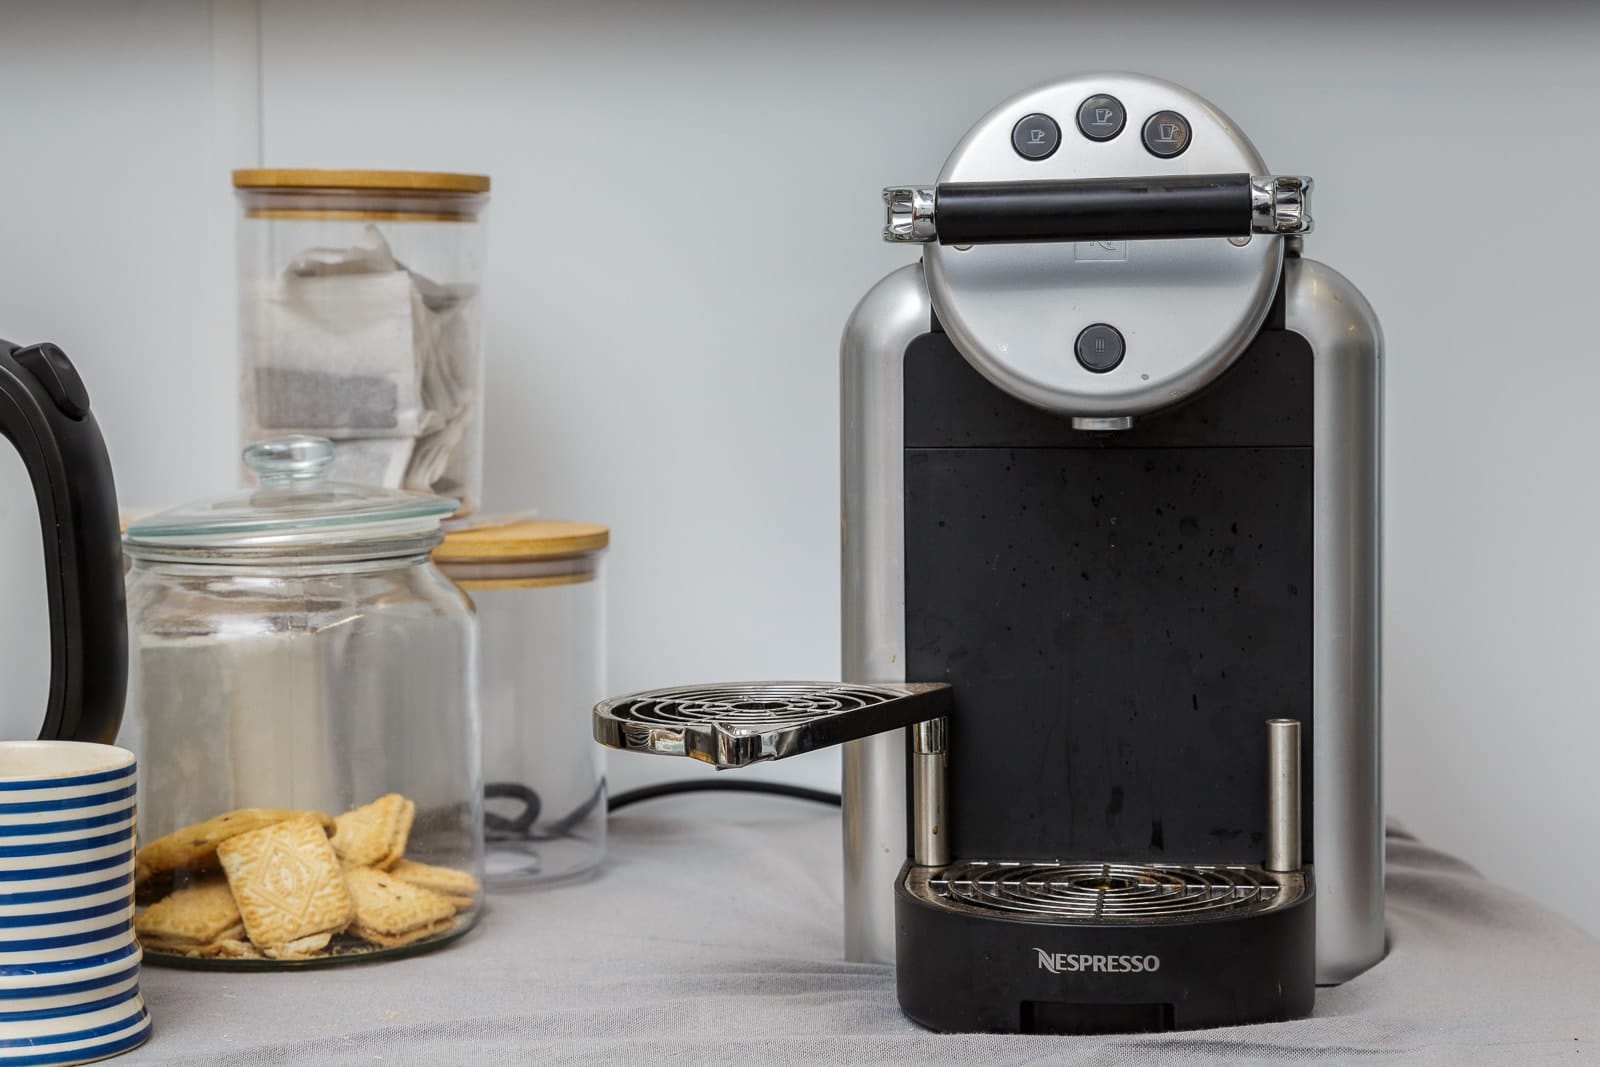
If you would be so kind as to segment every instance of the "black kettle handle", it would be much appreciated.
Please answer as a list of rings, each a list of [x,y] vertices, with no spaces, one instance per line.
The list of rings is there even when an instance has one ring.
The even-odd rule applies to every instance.
[[[39,738],[113,743],[120,725],[127,685],[127,625],[118,511],[110,460],[81,379],[61,349],[50,343],[21,348],[0,339],[0,434],[9,439],[23,458],[35,492],[42,526],[49,607],[51,666],[49,698]]]

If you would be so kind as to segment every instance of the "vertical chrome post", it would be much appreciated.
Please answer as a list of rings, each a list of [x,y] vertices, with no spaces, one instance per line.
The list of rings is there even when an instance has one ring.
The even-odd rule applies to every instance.
[[[919,866],[940,867],[950,863],[947,826],[945,817],[946,796],[947,722],[944,716],[915,725],[912,729],[913,741],[913,846],[912,862]]]
[[[1266,721],[1268,733],[1268,810],[1265,869],[1276,872],[1298,871],[1302,865],[1301,757],[1301,724],[1298,720],[1275,718]]]

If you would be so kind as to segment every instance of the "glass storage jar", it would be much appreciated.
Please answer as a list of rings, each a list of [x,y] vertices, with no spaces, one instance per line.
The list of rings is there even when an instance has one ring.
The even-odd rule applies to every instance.
[[[452,530],[433,554],[441,569],[471,597],[478,613],[481,647],[480,693],[484,720],[486,881],[491,889],[548,884],[590,872],[604,858],[606,823],[605,750],[592,739],[591,708],[606,695],[604,556],[610,538],[606,526],[575,522],[539,520]]]
[[[366,959],[439,944],[468,930],[478,914],[482,868],[481,736],[476,698],[476,625],[468,601],[429,559],[454,500],[325,480],[334,449],[325,439],[296,437],[255,444],[244,453],[259,487],[139,519],[127,528],[130,683],[126,736],[141,758],[136,924],[147,959],[200,966],[281,967]]]
[[[335,453],[330,479],[455,496],[464,515],[476,509],[481,486],[484,217],[490,179],[480,175],[388,171],[271,169],[234,171],[233,180],[241,210],[238,232],[241,427],[245,443],[284,433],[316,434],[333,440]]]

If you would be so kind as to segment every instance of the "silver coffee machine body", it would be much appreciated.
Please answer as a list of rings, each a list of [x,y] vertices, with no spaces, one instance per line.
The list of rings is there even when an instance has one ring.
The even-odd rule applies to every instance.
[[[1189,401],[1233,366],[1277,306],[1283,328],[1306,340],[1312,352],[1312,693],[1316,737],[1310,753],[1316,862],[1316,976],[1319,984],[1340,983],[1373,965],[1383,954],[1383,812],[1380,775],[1381,331],[1364,296],[1338,272],[1300,254],[1308,202],[1274,203],[1278,183],[1257,181],[1258,230],[1225,237],[1129,238],[994,244],[939,243],[937,193],[889,189],[887,239],[920,242],[923,260],[891,273],[867,294],[848,321],[842,344],[843,670],[847,681],[885,683],[906,679],[904,363],[907,348],[937,320],[967,362],[1000,390],[1109,437]],[[1179,86],[1141,75],[1097,72],[1022,93],[988,113],[952,153],[934,186],[1185,175],[1267,174],[1266,165],[1241,130],[1211,104]],[[889,961],[895,957],[894,882],[907,853],[907,738],[897,731],[852,742],[843,751],[846,952],[853,961]],[[1113,373],[1097,372],[1075,357],[1075,341],[1101,323],[1114,327],[1124,351]],[[1185,140],[1176,156],[1151,147],[1164,132]],[[1099,139],[1095,119],[1115,125],[1113,138]]]
[[[847,323],[841,348],[843,682],[722,683],[629,694],[595,707],[595,738],[614,748],[699,759],[725,769],[843,745],[844,926],[849,959],[896,963],[898,1001],[909,1017],[934,1030],[1055,1033],[1167,1030],[1304,1017],[1318,985],[1345,981],[1384,953],[1379,647],[1381,334],[1370,306],[1341,274],[1300,254],[1311,225],[1309,178],[1273,173],[1228,117],[1189,90],[1141,75],[1098,72],[1039,87],[997,106],[963,138],[932,184],[886,188],[884,238],[922,252],[869,291]]]

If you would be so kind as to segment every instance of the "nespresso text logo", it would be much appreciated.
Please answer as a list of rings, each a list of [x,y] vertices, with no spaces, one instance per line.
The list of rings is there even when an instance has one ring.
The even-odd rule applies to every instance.
[[[1066,973],[1130,973],[1153,972],[1159,969],[1161,962],[1157,955],[1118,955],[1051,953],[1035,947],[1039,967],[1053,974]]]

